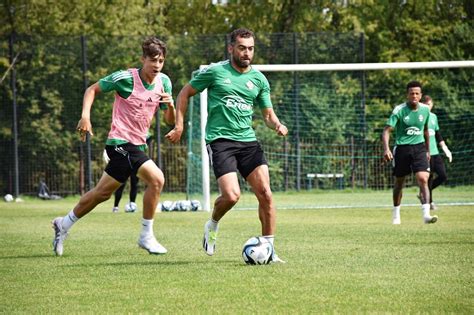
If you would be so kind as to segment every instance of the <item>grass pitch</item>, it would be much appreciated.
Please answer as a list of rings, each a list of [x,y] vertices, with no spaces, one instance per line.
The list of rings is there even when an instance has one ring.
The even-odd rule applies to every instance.
[[[308,210],[296,209],[278,211],[278,230],[275,246],[281,258],[287,261],[285,265],[246,266],[241,259],[241,246],[249,237],[261,234],[256,211],[232,211],[221,221],[216,256],[206,256],[201,248],[202,228],[209,214],[203,212],[157,213],[154,231],[158,239],[170,251],[165,256],[153,256],[138,248],[136,243],[140,229],[140,213],[111,213],[111,201],[106,202],[82,219],[71,229],[63,257],[54,257],[51,248],[52,232],[50,220],[64,214],[78,201],[76,197],[59,201],[46,201],[27,199],[22,203],[0,203],[0,313],[219,313],[232,314],[255,313],[259,314],[280,313],[474,313],[474,271],[473,266],[474,206],[441,206],[437,213],[441,219],[435,225],[423,225],[419,207],[402,207],[402,226],[391,226],[391,207],[344,208]],[[345,198],[349,206],[355,199],[371,201],[370,191],[353,194],[326,192],[315,195],[318,200]],[[276,200],[297,204],[298,194],[276,194]],[[439,192],[439,198],[450,198],[457,193],[466,193],[446,189]],[[389,205],[391,192],[387,191],[382,199]]]

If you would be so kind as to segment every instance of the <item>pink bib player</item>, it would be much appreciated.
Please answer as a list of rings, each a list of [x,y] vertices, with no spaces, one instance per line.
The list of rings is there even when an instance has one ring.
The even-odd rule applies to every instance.
[[[132,73],[133,79],[133,90],[130,96],[125,100],[116,93],[113,109],[111,129],[108,135],[108,139],[118,139],[125,140],[134,145],[141,145],[146,143],[147,132],[159,104],[160,98],[159,93],[163,93],[163,86],[161,80],[158,76],[155,78],[154,89],[150,91],[145,88],[139,75],[138,68],[127,69]]]

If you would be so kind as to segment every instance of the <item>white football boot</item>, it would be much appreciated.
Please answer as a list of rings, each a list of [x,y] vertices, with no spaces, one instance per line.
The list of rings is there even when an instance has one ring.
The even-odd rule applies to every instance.
[[[149,234],[145,236],[141,235],[138,241],[138,246],[146,250],[151,254],[159,255],[160,254],[165,254],[167,253],[167,249],[158,242],[153,234]]]
[[[279,258],[279,257],[275,252],[275,250],[272,255],[271,262],[272,263],[279,263],[284,264],[287,262],[283,260]]]
[[[437,222],[438,218],[438,216],[436,215],[432,216],[425,216],[423,219],[424,223],[427,224],[433,224]]]
[[[54,230],[53,249],[53,250],[57,256],[62,256],[63,254],[63,243],[64,241],[67,237],[68,233],[62,230],[62,222],[63,218],[61,217],[57,217],[51,222]]]

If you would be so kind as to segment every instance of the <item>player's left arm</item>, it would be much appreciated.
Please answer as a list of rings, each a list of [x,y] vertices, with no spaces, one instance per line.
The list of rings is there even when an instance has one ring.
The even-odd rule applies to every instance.
[[[269,108],[263,108],[262,111],[263,118],[265,123],[268,128],[275,130],[278,135],[282,136],[286,136],[288,132],[288,130],[286,126],[280,122],[272,107]]]
[[[436,142],[438,143],[448,159],[451,164],[452,161],[452,154],[442,136],[438,129],[437,131],[436,129],[435,136]]]
[[[172,85],[171,81],[169,77],[163,73],[161,73],[163,86],[163,93],[160,94],[161,99],[160,102],[160,106],[165,103],[166,107],[164,110],[164,116],[165,122],[169,125],[174,125],[175,123],[176,116],[176,112],[172,95]]]

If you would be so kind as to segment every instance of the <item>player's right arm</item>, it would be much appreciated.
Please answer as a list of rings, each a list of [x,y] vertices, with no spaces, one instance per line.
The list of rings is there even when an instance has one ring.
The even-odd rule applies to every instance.
[[[194,96],[198,91],[195,89],[188,83],[182,89],[178,95],[176,102],[176,121],[175,126],[169,133],[165,135],[165,138],[169,140],[170,142],[175,143],[179,142],[184,128],[184,119],[190,97]]]
[[[87,133],[90,133],[91,136],[93,136],[91,120],[90,119],[90,114],[92,105],[97,94],[101,93],[101,89],[98,82],[97,82],[87,88],[84,94],[83,101],[82,112],[81,117],[76,128],[80,135],[80,139],[84,142],[86,138]]]
[[[386,162],[390,161],[393,159],[393,155],[391,151],[389,146],[390,134],[393,129],[393,127],[386,125],[382,133],[382,142],[384,151],[383,156],[383,160]]]

